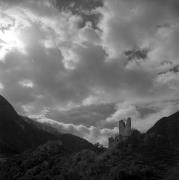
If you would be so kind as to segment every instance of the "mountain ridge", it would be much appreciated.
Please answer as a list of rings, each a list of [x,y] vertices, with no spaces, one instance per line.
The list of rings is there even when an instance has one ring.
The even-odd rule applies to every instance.
[[[167,117],[164,117],[157,121],[146,133],[147,134],[156,134],[164,136],[173,146],[178,146],[179,148],[179,111],[178,111],[173,114]]]
[[[100,179],[107,180],[127,180],[131,179],[144,180],[170,180],[179,179],[179,150],[178,146],[179,130],[179,111],[170,116],[162,118],[156,123],[147,132],[143,134],[136,130],[133,130],[131,135],[124,141],[122,141],[107,149],[100,147],[95,148],[92,146],[84,145],[86,141],[84,139],[68,134],[60,134],[57,139],[48,141],[44,144],[39,145],[37,148],[31,149],[22,153],[9,158],[4,162],[0,162],[0,179],[12,180],[13,179],[47,179],[52,180],[56,179],[69,180],[96,180]],[[25,130],[32,130],[34,127],[36,132],[36,128],[40,128],[41,125],[30,123],[30,119],[26,118],[26,120],[21,117],[18,121],[24,125]],[[82,147],[80,148],[74,149],[77,147]],[[27,122],[24,124],[21,122]]]
[[[77,151],[82,149],[85,148],[93,149],[93,145],[87,141],[79,137],[69,134],[63,134],[59,132],[58,133],[48,132],[38,126],[38,123],[34,122],[33,124],[29,118],[25,118],[19,115],[18,114],[10,103],[2,96],[0,96],[0,152],[3,153],[7,153],[8,151],[13,154],[16,153],[21,153],[30,148],[34,148],[51,140],[62,140],[64,144],[65,145],[69,148],[73,147],[74,151]]]

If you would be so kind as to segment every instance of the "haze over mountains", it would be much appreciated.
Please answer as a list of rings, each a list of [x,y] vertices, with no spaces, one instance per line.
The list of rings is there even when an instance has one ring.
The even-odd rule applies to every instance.
[[[77,137],[70,134],[65,134],[61,133],[59,128],[54,126],[47,123],[39,123],[39,122],[26,117],[21,116],[15,111],[13,107],[4,97],[0,96],[0,144],[1,144],[0,148],[2,153],[13,153],[17,152],[19,153],[24,151],[30,148],[36,148],[38,145],[43,144],[50,140],[62,140],[65,145],[66,141],[70,141],[70,143],[77,143],[81,144],[77,150],[84,147],[93,148],[92,144],[88,143],[87,141]],[[152,134],[152,133],[161,135],[166,137],[166,139],[177,145],[179,136],[178,132],[179,122],[179,114],[178,112],[168,117],[165,117],[160,120],[150,129],[145,134]],[[105,111],[107,114],[111,111],[113,106],[105,105]],[[104,108],[100,109],[103,113]],[[75,111],[70,113],[75,114]],[[80,121],[84,120],[81,117]],[[87,115],[88,120],[90,118]],[[73,119],[73,121],[75,117],[74,115]],[[68,133],[73,133],[72,131]],[[89,109],[86,110],[89,112]],[[93,117],[90,117],[93,119],[94,121]],[[89,108],[92,109],[92,107]]]
[[[110,180],[126,180],[130,179],[145,180],[173,180],[178,178],[179,149],[179,112],[167,117],[161,119],[150,129],[146,133],[142,134],[136,130],[133,130],[131,135],[126,141],[120,142],[113,147],[106,149],[100,146],[95,146],[83,139],[74,135],[61,133],[52,127],[34,121],[28,118],[18,115],[10,103],[0,95],[0,154],[6,154],[7,160],[0,162],[0,178],[8,180],[31,179],[41,179],[46,178],[50,180],[58,179],[69,180],[95,180],[99,179]]]
[[[179,0],[0,0],[0,94],[7,97],[8,101],[0,96],[0,180],[80,180],[179,180],[179,111],[179,62]],[[132,131],[128,133],[119,133],[118,122],[129,117],[132,119]],[[108,139],[111,135],[115,140],[113,146],[107,149]]]
[[[3,153],[19,153],[23,152],[28,149],[33,148],[35,148],[41,144],[43,144],[51,140],[56,140],[60,141],[65,145],[70,148],[74,147],[73,148],[74,151],[86,148],[92,149],[93,145],[85,140],[70,134],[62,134],[59,132],[46,130],[39,125],[38,122],[35,122],[28,118],[23,117],[17,114],[17,113],[12,106],[6,99],[1,96],[0,97],[0,152]]]
[[[34,115],[42,115],[44,111],[49,111],[46,117],[50,119],[60,121],[61,130],[73,131],[73,133],[94,143],[98,141],[103,144],[108,144],[105,140],[108,136],[116,133],[115,129],[118,120],[126,116],[132,117],[134,126],[141,130],[145,130],[152,126],[156,120],[173,113],[179,109],[178,92],[179,83],[178,58],[178,29],[179,25],[178,14],[178,0],[126,0],[14,0],[0,0],[0,93],[6,96],[13,104],[19,114]],[[64,113],[64,109],[71,109]]]

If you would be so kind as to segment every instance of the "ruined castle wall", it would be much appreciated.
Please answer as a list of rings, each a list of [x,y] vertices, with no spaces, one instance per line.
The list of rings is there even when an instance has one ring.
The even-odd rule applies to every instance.
[[[119,135],[122,135],[122,137],[125,133],[125,124],[123,120],[119,121]]]
[[[129,137],[127,136],[130,136],[132,131],[131,128],[131,118],[128,118],[125,124],[124,120],[120,120],[119,123],[119,133],[115,138],[111,137],[108,139],[108,143],[109,147],[111,147],[119,142],[124,141]]]
[[[131,120],[132,119],[128,118],[126,124],[125,123],[123,120],[119,121],[119,135],[124,136],[130,136],[131,134]]]
[[[125,130],[125,134],[126,136],[130,136],[131,134],[131,118],[128,118],[127,121]]]

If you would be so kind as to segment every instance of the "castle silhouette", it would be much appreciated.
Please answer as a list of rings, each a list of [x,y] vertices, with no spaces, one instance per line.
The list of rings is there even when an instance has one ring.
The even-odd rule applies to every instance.
[[[124,141],[130,136],[132,131],[131,128],[131,118],[126,119],[128,120],[120,120],[119,123],[119,134],[114,137],[109,137],[108,142],[108,147],[111,147],[115,145],[120,142]]]

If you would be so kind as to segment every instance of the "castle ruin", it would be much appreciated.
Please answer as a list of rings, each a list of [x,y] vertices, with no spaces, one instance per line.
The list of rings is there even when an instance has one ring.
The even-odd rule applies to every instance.
[[[116,144],[120,142],[124,141],[130,136],[132,131],[131,128],[131,118],[126,119],[128,120],[120,120],[119,123],[119,134],[114,137],[109,137],[108,142],[108,147],[111,147]]]

